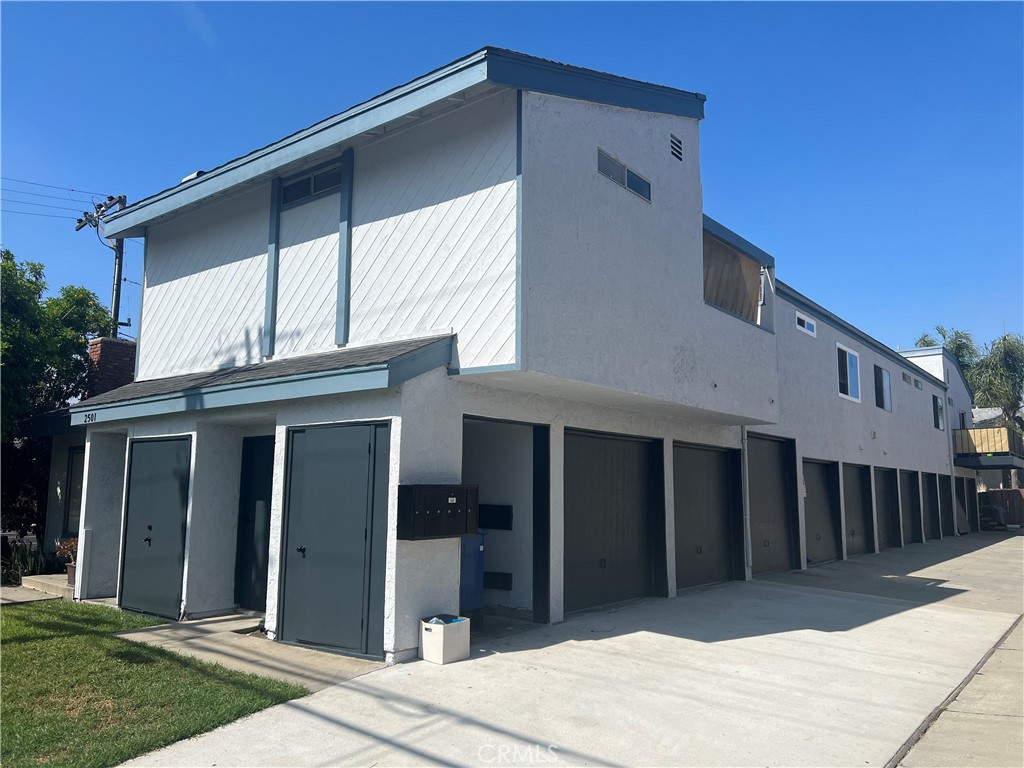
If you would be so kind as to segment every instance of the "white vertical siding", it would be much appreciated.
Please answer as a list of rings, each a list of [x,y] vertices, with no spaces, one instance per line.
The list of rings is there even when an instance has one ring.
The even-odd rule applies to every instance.
[[[516,97],[514,91],[502,91],[484,100],[357,151],[355,161],[351,312],[351,342],[365,342],[418,335],[453,328],[458,334],[459,361],[462,368],[514,363],[515,359],[516,207]]]
[[[280,212],[278,285],[275,357],[306,354],[334,348],[337,310],[340,194],[333,194]]]
[[[263,186],[206,206],[179,219],[149,228],[144,296],[145,330],[139,342],[139,379],[150,379],[197,371],[224,368],[258,362],[264,318],[270,185]]]

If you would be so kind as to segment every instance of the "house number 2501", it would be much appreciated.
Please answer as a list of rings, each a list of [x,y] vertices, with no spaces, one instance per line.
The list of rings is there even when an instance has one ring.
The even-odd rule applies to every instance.
[[[84,423],[88,424],[96,422],[97,414],[94,412],[90,413],[86,413],[84,416]]]

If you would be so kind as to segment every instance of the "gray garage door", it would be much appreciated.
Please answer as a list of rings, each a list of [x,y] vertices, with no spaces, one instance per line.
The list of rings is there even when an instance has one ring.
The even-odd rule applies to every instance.
[[[900,470],[899,474],[902,528],[904,545],[923,542],[921,512],[920,486],[917,472]]]
[[[387,504],[388,433],[387,425],[357,425],[298,429],[289,432],[285,530],[283,545],[282,640],[331,647],[351,652],[380,656],[383,652],[383,591]]]
[[[805,517],[806,553],[808,566],[836,560],[841,558],[839,476],[837,463],[806,460],[803,463],[803,473],[806,492],[804,503]]]
[[[673,455],[676,580],[678,589],[742,578],[742,526],[739,469],[739,452],[700,446],[675,445]]]
[[[265,611],[269,553],[270,511],[273,480],[274,454],[274,436],[260,436],[243,438],[238,530],[236,552],[235,601],[240,607],[255,611]]]
[[[946,475],[939,475],[939,500],[941,524],[942,536],[949,537],[953,536],[955,531],[954,506],[952,495],[952,485],[950,476]]]
[[[660,444],[651,441],[567,430],[565,434],[564,509],[564,609],[570,611],[665,592],[667,585],[655,590],[653,578],[655,570],[664,584],[664,508],[660,477]]]
[[[798,551],[796,531],[797,501],[796,495],[795,454],[793,441],[751,436],[748,440],[748,459],[752,568],[754,574],[782,571],[798,567],[797,557]]]
[[[926,540],[933,540],[941,538],[941,530],[937,475],[932,473],[925,473],[921,475],[923,495],[924,531]]]
[[[901,520],[899,503],[897,471],[891,469],[875,468],[875,497],[879,544],[880,549],[901,546]]]
[[[121,604],[123,608],[175,619],[180,617],[184,558],[184,547],[189,491],[191,438],[155,440],[136,440],[131,442],[121,592]]]
[[[874,552],[874,537],[870,471],[870,467],[843,464],[843,488],[846,517],[846,539],[848,556]]]

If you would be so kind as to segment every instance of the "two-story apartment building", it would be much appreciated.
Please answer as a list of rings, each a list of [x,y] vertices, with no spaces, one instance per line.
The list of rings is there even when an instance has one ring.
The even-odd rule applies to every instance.
[[[120,606],[174,618],[205,616],[242,608],[264,612],[271,637],[397,660],[416,654],[419,617],[459,610],[460,539],[409,540],[399,536],[399,485],[428,484],[478,485],[480,504],[502,507],[485,552],[486,603],[546,623],[594,606],[815,563],[955,533],[949,429],[940,419],[948,383],[875,341],[776,279],[774,258],[703,214],[699,155],[704,96],[487,48],[256,151],[199,174],[107,217],[107,236],[145,238],[143,298],[135,383],[77,404],[71,418],[86,427],[76,597],[117,596]]]

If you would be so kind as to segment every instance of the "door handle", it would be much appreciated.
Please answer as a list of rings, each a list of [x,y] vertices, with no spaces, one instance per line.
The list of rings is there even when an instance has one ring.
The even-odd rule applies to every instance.
[[[147,536],[143,540],[144,543],[147,543],[148,546],[151,546],[152,538]]]
[[[306,548],[305,546],[298,546],[297,548],[296,546],[296,551],[301,554],[303,558],[305,558]]]

